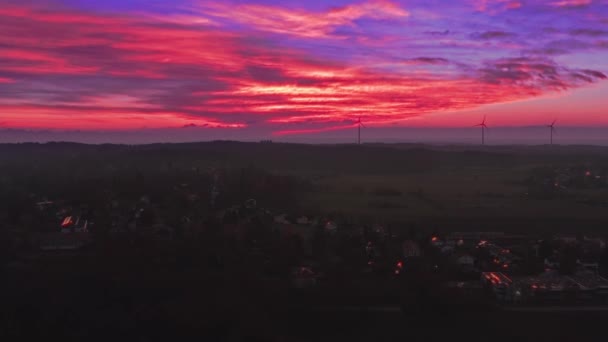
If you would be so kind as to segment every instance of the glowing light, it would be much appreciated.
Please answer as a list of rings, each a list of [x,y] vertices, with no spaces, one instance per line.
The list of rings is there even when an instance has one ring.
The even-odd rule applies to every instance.
[[[65,217],[61,225],[64,228],[68,227],[72,225],[73,225],[74,221],[73,222],[72,216],[67,216],[69,217]]]

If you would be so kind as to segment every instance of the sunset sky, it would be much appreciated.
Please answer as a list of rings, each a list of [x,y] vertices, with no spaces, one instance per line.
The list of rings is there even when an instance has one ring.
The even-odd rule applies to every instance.
[[[608,126],[608,0],[402,0],[213,1],[179,0],[0,0],[0,129],[7,131],[106,132],[129,134],[172,134],[197,129],[201,140],[226,136],[237,139],[240,131],[252,138],[328,135],[344,136],[360,117],[377,139],[396,128],[413,129],[466,128],[479,123],[485,114],[489,124],[496,127],[541,126],[556,119],[562,127]]]

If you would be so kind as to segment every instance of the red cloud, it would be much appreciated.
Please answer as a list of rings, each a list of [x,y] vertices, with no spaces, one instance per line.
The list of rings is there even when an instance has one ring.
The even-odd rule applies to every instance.
[[[370,70],[360,66],[318,59],[300,50],[272,44],[263,35],[218,29],[213,20],[189,17],[182,22],[176,17],[141,16],[136,17],[41,11],[35,8],[7,7],[0,10],[0,51],[0,84],[0,111],[9,128],[124,129],[196,126],[231,128],[243,128],[252,122],[281,127],[306,123],[328,126],[314,130],[319,131],[352,127],[352,119],[359,116],[369,125],[382,126],[429,113],[470,108],[486,104],[519,100],[596,81],[606,76],[591,70],[577,71],[561,67],[550,61],[518,58],[491,61],[480,67],[458,65],[440,57],[422,57],[398,62],[398,71]],[[222,5],[214,5],[214,17],[226,17],[252,24],[259,29],[308,37],[330,35],[337,25],[347,25],[362,17],[387,18],[407,16],[407,12],[389,2],[377,1],[316,13],[250,5],[236,6],[230,14]],[[458,72],[421,73],[419,69],[425,66],[440,68],[456,68]],[[310,130],[284,129],[276,134],[310,133]]]

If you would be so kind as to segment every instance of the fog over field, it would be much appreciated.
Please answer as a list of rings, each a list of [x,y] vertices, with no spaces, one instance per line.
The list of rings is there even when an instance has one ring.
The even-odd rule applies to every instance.
[[[130,131],[68,131],[46,130],[26,130],[10,129],[0,130],[0,143],[42,142],[59,141],[76,142],[92,144],[109,143],[132,144],[170,143],[210,141],[215,140],[256,141],[269,139],[278,142],[287,142],[311,144],[355,143],[357,139],[357,132],[355,128],[304,135],[276,135],[269,130],[249,129],[245,128],[237,130],[216,128],[208,129],[201,127],[186,127],[171,129],[154,129]],[[362,142],[447,144],[464,144],[477,145],[481,143],[481,132],[477,127],[455,128],[400,127],[389,128],[366,127],[362,129]],[[493,127],[489,125],[486,135],[486,145],[542,145],[549,144],[549,131],[547,127],[541,126],[517,127]],[[557,124],[553,143],[560,145],[593,145],[608,146],[608,127],[561,127]]]

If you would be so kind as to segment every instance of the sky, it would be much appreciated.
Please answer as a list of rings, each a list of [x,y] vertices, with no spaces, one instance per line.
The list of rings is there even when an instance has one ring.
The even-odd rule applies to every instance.
[[[208,1],[204,0],[0,0],[0,133],[0,141],[36,139],[45,135],[49,140],[97,138],[109,142],[145,138],[145,142],[220,139],[251,140],[267,138],[298,141],[353,139],[358,119],[364,123],[365,138],[376,141],[399,139],[401,133],[426,139],[445,140],[447,129],[467,133],[486,116],[487,124],[508,133],[503,140],[513,142],[518,139],[517,127],[535,137],[552,121],[574,136],[586,137],[583,128],[608,129],[608,0],[309,0],[305,1],[245,0]]]

